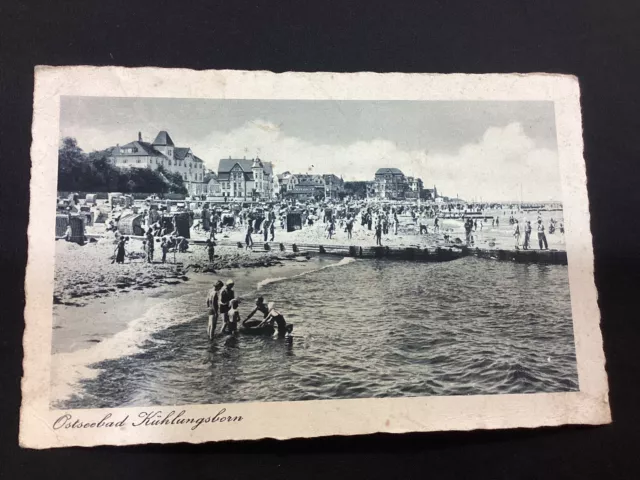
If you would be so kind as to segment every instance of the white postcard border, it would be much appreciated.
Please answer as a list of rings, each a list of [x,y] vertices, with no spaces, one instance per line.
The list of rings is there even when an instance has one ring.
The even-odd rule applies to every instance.
[[[270,438],[277,439],[384,432],[397,433],[419,431],[462,430],[549,426],[568,424],[601,424],[610,422],[608,390],[593,269],[593,253],[584,162],[578,80],[574,77],[542,74],[447,75],[386,73],[284,73],[232,71],[197,71],[181,69],[136,68],[79,66],[75,67],[36,67],[35,78],[28,260],[25,283],[26,297],[20,445],[32,448],[184,442]],[[454,396],[254,403],[78,410],[49,410],[52,323],[55,217],[60,95],[92,96],[256,99],[479,100],[548,100],[554,102],[563,195],[570,288],[580,392],[512,395]],[[87,428],[67,428],[77,420]]]

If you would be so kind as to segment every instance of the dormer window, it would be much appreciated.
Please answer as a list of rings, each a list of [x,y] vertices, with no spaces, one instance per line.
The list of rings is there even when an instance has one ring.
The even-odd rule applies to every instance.
[[[168,149],[168,154],[170,157],[173,153],[173,150],[172,149]]]

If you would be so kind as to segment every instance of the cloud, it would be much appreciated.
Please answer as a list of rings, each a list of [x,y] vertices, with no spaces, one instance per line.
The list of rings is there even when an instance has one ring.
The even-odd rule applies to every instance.
[[[450,196],[458,194],[464,199],[504,200],[557,200],[561,198],[557,152],[546,148],[538,148],[534,140],[527,135],[520,123],[513,123],[503,127],[490,127],[478,141],[461,146],[456,152],[431,152],[427,150],[404,150],[391,140],[380,138],[370,141],[358,141],[345,145],[326,143],[320,144],[287,135],[278,124],[262,119],[256,119],[228,132],[214,131],[203,138],[191,138],[182,131],[175,139],[179,146],[190,146],[210,169],[217,170],[219,159],[231,156],[236,158],[260,156],[264,160],[273,162],[277,172],[289,171],[294,172],[335,173],[347,180],[373,179],[376,169],[384,167],[398,167],[406,174],[421,177],[426,186],[436,185],[440,193]],[[81,147],[88,151],[133,140],[137,133],[115,131],[104,133],[92,128],[75,126],[64,130],[62,134],[76,137]],[[143,132],[145,139],[156,132]]]
[[[213,132],[198,145],[198,151],[206,152],[208,167],[215,169],[219,158],[258,155],[265,160],[273,162],[277,171],[332,173],[342,175],[345,180],[372,179],[377,169],[384,167],[398,167],[407,175],[420,176],[427,186],[436,185],[445,195],[488,200],[518,200],[522,196],[523,200],[557,200],[561,197],[557,154],[549,149],[536,147],[535,141],[528,137],[519,123],[513,123],[506,126],[489,128],[477,142],[464,145],[455,153],[431,153],[425,150],[403,150],[390,140],[382,138],[366,142],[358,141],[347,145],[315,144],[299,138],[287,136],[276,123],[258,119],[229,132]]]

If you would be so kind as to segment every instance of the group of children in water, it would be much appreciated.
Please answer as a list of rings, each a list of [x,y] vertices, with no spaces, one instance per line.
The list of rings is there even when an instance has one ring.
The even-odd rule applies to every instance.
[[[219,316],[223,315],[223,325],[220,333],[234,335],[238,333],[241,320],[239,309],[239,300],[235,297],[234,286],[234,281],[230,279],[224,284],[221,280],[216,281],[207,298],[208,318],[207,332],[211,340],[215,334]],[[241,325],[243,332],[253,334],[271,334],[275,331],[274,324],[277,329],[278,335],[282,337],[291,333],[293,326],[286,323],[284,316],[276,310],[273,302],[265,303],[263,297],[258,297],[254,309],[244,320]],[[263,314],[263,319],[252,319],[258,312]]]

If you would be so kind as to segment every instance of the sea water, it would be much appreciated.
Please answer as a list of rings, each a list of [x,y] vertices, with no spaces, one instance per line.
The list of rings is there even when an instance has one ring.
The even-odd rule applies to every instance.
[[[261,295],[294,324],[293,337],[218,336],[211,341],[206,336],[207,315],[203,308],[206,289],[192,291],[152,307],[156,310],[137,320],[125,331],[93,348],[94,353],[77,372],[73,392],[52,402],[59,408],[100,408],[128,406],[413,396],[527,393],[576,391],[578,387],[567,266],[519,264],[466,257],[452,262],[430,264],[379,260],[345,260],[329,268],[326,262],[316,269],[243,285],[241,311],[243,318],[251,311],[255,297]]]

